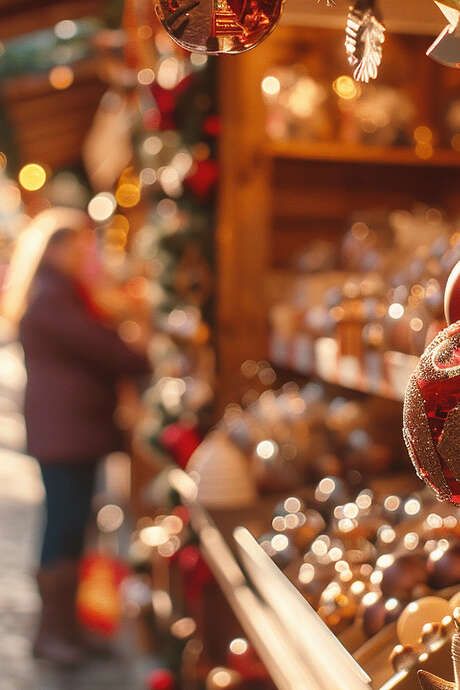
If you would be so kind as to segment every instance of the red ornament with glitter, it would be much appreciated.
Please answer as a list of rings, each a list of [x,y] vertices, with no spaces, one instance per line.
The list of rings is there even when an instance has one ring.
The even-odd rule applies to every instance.
[[[439,500],[451,502],[460,506],[460,320],[442,331],[428,346],[423,354],[417,367],[409,382],[405,397],[403,434],[408,450],[418,475],[434,490]]]

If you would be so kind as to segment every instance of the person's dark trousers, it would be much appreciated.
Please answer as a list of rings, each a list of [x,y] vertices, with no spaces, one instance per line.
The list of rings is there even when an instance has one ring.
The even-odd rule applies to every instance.
[[[88,463],[48,464],[40,464],[46,496],[46,523],[41,556],[40,569],[37,575],[37,580],[42,601],[42,613],[34,648],[34,655],[59,663],[70,664],[79,664],[84,657],[75,612],[79,560],[83,550],[86,527],[89,519],[94,488],[97,462]]]
[[[42,567],[46,567],[61,559],[79,560],[83,550],[86,527],[89,519],[97,466],[97,461],[92,462],[40,464],[46,496],[46,523],[40,562]]]

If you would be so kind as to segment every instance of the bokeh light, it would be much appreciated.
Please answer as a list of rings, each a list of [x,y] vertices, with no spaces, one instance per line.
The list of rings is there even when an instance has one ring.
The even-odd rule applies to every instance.
[[[148,85],[152,84],[155,79],[155,75],[154,71],[150,68],[144,68],[139,71],[137,77],[139,84],[144,85]]]
[[[26,165],[20,170],[18,179],[23,188],[28,191],[36,191],[42,188],[46,182],[47,177],[45,169],[40,165],[36,163],[31,163]]]
[[[117,203],[113,195],[103,191],[92,198],[88,205],[88,214],[95,222],[103,222],[109,219],[116,209]]]
[[[74,71],[68,66],[62,65],[52,68],[49,74],[49,79],[50,83],[55,89],[60,90],[64,90],[70,87],[74,80]]]
[[[97,524],[100,530],[106,533],[113,532],[120,528],[124,520],[124,514],[122,509],[118,505],[112,504],[107,504],[100,509],[97,514]]]
[[[333,83],[333,89],[337,95],[341,98],[345,100],[352,100],[359,96],[360,92],[360,88],[358,84],[350,77],[346,75],[340,75]]]
[[[262,81],[261,86],[262,90],[265,95],[273,97],[279,94],[280,90],[280,82],[278,78],[270,75],[265,77]]]
[[[78,26],[74,21],[70,20],[61,20],[55,25],[54,30],[55,34],[59,39],[63,40],[67,40],[71,39],[75,37],[78,31]]]
[[[140,200],[140,191],[139,186],[132,183],[122,183],[118,188],[116,194],[116,199],[119,205],[126,208],[130,208],[135,206]]]

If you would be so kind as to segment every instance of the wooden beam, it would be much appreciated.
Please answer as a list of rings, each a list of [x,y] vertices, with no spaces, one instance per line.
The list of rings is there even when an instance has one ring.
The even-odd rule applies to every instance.
[[[403,33],[430,34],[437,34],[445,24],[445,20],[432,0],[380,0],[385,23],[389,31]],[[282,22],[287,25],[321,26],[327,28],[344,28],[350,0],[336,0],[336,5],[332,7],[326,7],[326,0],[322,0],[318,3],[314,0],[287,0]]]
[[[55,0],[0,0],[0,40],[7,40],[16,36],[51,27],[63,19],[76,19],[87,16],[100,15],[106,5],[105,0],[66,0],[62,2]]]

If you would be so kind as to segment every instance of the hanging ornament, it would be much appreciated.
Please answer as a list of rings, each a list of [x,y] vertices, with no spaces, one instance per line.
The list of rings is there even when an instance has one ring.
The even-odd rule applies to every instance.
[[[460,686],[460,637],[458,619],[458,614],[460,610],[456,609],[454,613],[454,618],[456,625],[456,631],[452,639],[451,651],[454,670],[455,683],[452,683],[444,680],[425,671],[419,671],[418,674],[420,685],[423,690],[457,690]]]
[[[435,2],[448,21],[448,24],[428,50],[427,55],[438,62],[449,67],[460,68],[460,0],[443,0]]]
[[[236,54],[244,52],[256,46],[268,36],[277,24],[281,15],[284,0],[155,0],[155,11],[160,21],[172,39],[180,46],[188,51],[211,54]]]
[[[456,322],[444,330],[430,343],[421,357],[418,365],[411,377],[406,391],[404,409],[404,438],[418,476],[426,482],[435,492],[439,500],[449,501],[460,505],[460,456],[458,452],[460,435],[460,322]]]
[[[347,21],[345,45],[349,63],[355,68],[353,74],[355,81],[366,82],[377,77],[378,71],[382,58],[382,48],[385,38],[385,28],[381,21],[381,16],[377,6],[377,0],[357,0],[350,8]]]

